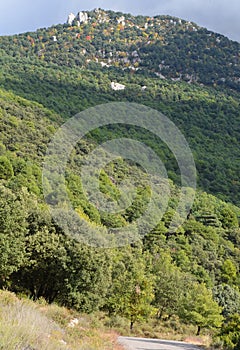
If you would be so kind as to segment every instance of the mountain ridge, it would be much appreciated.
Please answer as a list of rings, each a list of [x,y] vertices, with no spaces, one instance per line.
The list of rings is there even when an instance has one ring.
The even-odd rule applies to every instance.
[[[199,185],[208,192],[239,205],[240,201],[239,181],[238,177],[240,165],[238,159],[238,143],[240,139],[239,122],[239,100],[238,85],[230,78],[238,73],[239,65],[228,65],[233,53],[240,48],[240,45],[225,38],[226,47],[216,42],[217,34],[211,37],[204,31],[182,31],[182,24],[169,23],[173,19],[167,16],[157,16],[155,21],[163,21],[161,28],[150,21],[149,34],[144,26],[147,17],[126,15],[124,29],[117,19],[123,20],[123,13],[108,12],[115,24],[103,23],[95,23],[99,15],[105,16],[107,12],[87,12],[92,22],[71,25],[66,24],[54,26],[47,29],[40,29],[35,32],[7,37],[0,37],[1,62],[0,75],[0,83],[3,88],[23,97],[39,103],[66,119],[89,107],[113,101],[128,101],[147,105],[160,111],[168,116],[183,132],[193,151],[199,175]],[[192,52],[191,46],[199,39],[199,52],[205,60],[209,58],[201,47],[206,38],[206,45],[218,45],[210,58],[214,63],[213,67],[191,59],[186,52]],[[199,68],[206,85],[189,77],[174,78],[170,77],[186,63],[186,70],[196,69],[196,75]],[[154,72],[155,56],[159,49],[163,55],[171,56],[172,67],[161,66],[161,74],[157,63],[158,72]],[[209,71],[217,77],[221,75],[227,65],[231,74],[229,80],[218,84],[209,82]],[[168,155],[165,159],[172,179],[176,180],[176,167]],[[170,45],[163,45],[159,38],[159,33],[156,29],[163,30],[165,40],[169,40]],[[156,149],[157,142],[144,136],[145,140]],[[128,19],[135,22],[134,27],[126,28]],[[169,25],[172,29],[179,27],[175,34],[167,30]],[[152,36],[153,44],[146,45],[149,39],[145,35]],[[177,39],[183,48],[179,51],[175,45]],[[220,64],[226,55],[225,64]],[[143,52],[151,47],[150,52]],[[168,74],[163,73],[168,69]],[[183,26],[187,26],[186,20]]]
[[[66,309],[61,312],[52,302],[88,314],[98,311],[102,322],[109,328],[116,328],[128,334],[130,325],[147,337],[160,337],[158,331],[177,334],[202,332],[215,338],[221,350],[239,350],[240,279],[239,275],[240,249],[240,183],[239,179],[240,99],[237,84],[206,84],[188,79],[172,80],[171,76],[164,79],[154,73],[154,48],[162,49],[162,54],[167,54],[167,47],[190,70],[195,59],[190,60],[184,48],[190,50],[199,37],[201,53],[204,38],[210,38],[207,44],[216,43],[216,39],[199,32],[168,32],[162,25],[168,45],[163,44],[154,28],[152,52],[144,51],[146,40],[144,22],[140,16],[137,28],[128,30],[122,29],[123,22],[112,27],[108,23],[92,24],[60,25],[26,34],[0,38],[0,195],[0,287],[40,302],[44,310],[47,301],[53,305],[54,318],[69,327]],[[59,126],[75,114],[94,106],[118,101],[148,106],[165,114],[183,133],[193,153],[198,173],[198,186],[194,202],[185,222],[173,232],[170,225],[180,201],[179,170],[175,157],[161,140],[143,129],[131,126],[112,125],[94,131],[76,144],[64,169],[64,185],[74,216],[85,223],[79,227],[79,241],[70,230],[65,231],[52,219],[47,203],[52,205],[66,223],[70,221],[68,206],[60,185],[56,190],[55,183],[59,184],[59,171],[50,171],[51,181],[44,180],[45,193],[43,189],[42,166],[45,159],[52,161],[51,153],[45,158],[48,145]],[[171,195],[161,219],[149,233],[146,227],[146,209],[153,196],[146,172],[137,164],[119,157],[106,165],[99,175],[99,190],[105,200],[119,204],[121,197],[120,185],[131,183],[134,187],[135,196],[126,208],[116,213],[100,210],[97,202],[94,206],[86,194],[81,171],[87,156],[104,141],[125,137],[142,142],[156,152],[168,172],[169,180],[158,183],[158,191],[164,192],[163,187],[168,184]],[[134,243],[110,249],[95,248],[87,244],[86,235],[93,237],[92,227],[98,238],[105,232],[113,233],[116,227],[124,230],[135,223],[139,217],[144,229],[144,237],[139,235]],[[225,64],[233,59],[234,45],[227,41],[211,55],[218,78],[222,73],[219,69],[222,60],[226,55]],[[22,335],[8,350],[14,350],[16,346],[36,348],[43,347]],[[81,328],[86,319],[79,316],[79,326],[72,334],[78,332],[84,343],[85,335],[91,341],[93,329]],[[72,343],[56,331],[49,341],[64,340],[64,345]],[[114,53],[112,65],[108,67],[101,64],[110,52]],[[12,329],[6,334],[5,322],[0,322],[0,333],[11,339]],[[16,297],[3,292],[2,297],[9,309],[9,301]],[[181,56],[174,45],[177,39],[184,43]],[[207,79],[211,62],[201,74]],[[237,67],[230,67],[230,77],[234,77]],[[177,58],[171,73],[179,70]],[[18,331],[22,329],[22,323],[13,322]],[[61,167],[58,156],[52,160]],[[135,52],[139,42],[142,51]],[[80,346],[78,342],[70,349],[76,349]],[[121,18],[120,14],[114,12],[113,17]],[[129,68],[127,58],[135,69]],[[0,320],[5,318],[0,311]],[[103,45],[106,50],[103,58]]]
[[[53,53],[55,44],[59,55],[65,52],[66,47],[69,51],[68,57],[72,57],[74,65],[87,67],[90,62],[94,62],[103,67],[119,67],[124,70],[133,71],[150,76],[156,76],[161,79],[171,79],[175,81],[185,81],[192,83],[232,88],[238,90],[240,86],[240,69],[239,60],[240,44],[231,40],[226,37],[203,28],[194,23],[173,16],[158,16],[152,17],[140,16],[96,9],[92,11],[79,12],[76,16],[71,14],[65,24],[37,30],[35,34],[29,32],[17,35],[11,45],[20,42],[24,46],[21,55],[30,56],[34,55],[41,59],[58,63]],[[2,39],[1,47],[7,44],[7,40]],[[68,42],[67,47],[62,46],[62,42]]]

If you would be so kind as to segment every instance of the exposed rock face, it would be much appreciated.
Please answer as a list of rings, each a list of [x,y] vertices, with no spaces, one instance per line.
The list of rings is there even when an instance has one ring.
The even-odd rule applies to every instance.
[[[111,82],[111,88],[116,91],[123,90],[125,89],[125,85],[114,82]]]
[[[76,20],[79,27],[81,23],[88,23],[88,19],[89,20],[87,12],[80,12],[82,11],[78,12],[77,16],[76,17],[73,13],[69,14],[67,21],[67,24],[72,25],[75,20]]]
[[[120,24],[124,26],[125,26],[125,18],[126,17],[122,16],[121,17],[117,19],[118,24]]]
[[[79,320],[76,318],[73,319],[69,322],[68,327],[73,328],[77,325],[79,324]]]
[[[72,12],[71,15],[70,13],[67,20],[67,24],[72,25],[74,20],[75,20],[75,16]]]
[[[95,9],[94,12],[96,13],[97,17],[97,22],[101,24],[101,23],[105,23],[110,21],[110,19],[107,13],[103,10],[99,9]]]
[[[88,14],[85,12],[79,12],[76,18],[79,23],[88,23]]]

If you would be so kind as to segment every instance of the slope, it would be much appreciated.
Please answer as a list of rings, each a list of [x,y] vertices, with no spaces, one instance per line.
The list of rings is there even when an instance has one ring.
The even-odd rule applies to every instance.
[[[213,89],[183,82],[176,82],[146,77],[136,74],[131,74],[118,68],[106,68],[102,70],[98,66],[86,69],[81,69],[77,66],[72,68],[52,63],[43,62],[34,57],[30,58],[12,57],[3,52],[1,59],[1,70],[0,81],[4,88],[14,92],[30,100],[40,103],[49,109],[60,114],[63,118],[67,118],[91,106],[112,101],[129,101],[147,105],[159,110],[165,114],[178,126],[185,136],[194,154],[199,176],[199,186],[207,191],[236,204],[240,203],[239,180],[238,176],[240,167],[238,154],[239,132],[239,97],[237,93],[223,92]],[[171,178],[175,181],[177,172],[175,160],[167,150],[167,156],[163,157]],[[137,132],[137,139],[141,138],[162,155],[162,145],[160,149],[157,141],[151,135],[142,135]],[[111,87],[112,80],[125,85],[125,89],[121,91],[114,91]],[[103,139],[106,131],[102,135]]]
[[[179,189],[170,183],[172,197],[165,213],[158,225],[141,240],[134,244],[115,249],[104,249],[89,247],[84,242],[75,240],[67,234],[53,221],[43,200],[41,185],[41,165],[46,146],[61,119],[38,104],[2,90],[0,95],[1,115],[2,120],[0,170],[0,287],[25,295],[34,300],[44,297],[49,303],[56,303],[88,313],[98,310],[109,314],[112,318],[108,324],[114,323],[115,316],[122,316],[133,324],[153,317],[153,325],[156,314],[160,318],[176,318],[181,322],[202,328],[220,327],[223,319],[227,322],[238,316],[240,299],[239,290],[239,221],[240,209],[203,192],[198,192],[191,214],[183,226],[173,234],[168,228],[179,198]],[[100,188],[103,195],[115,201],[119,199],[118,182],[133,174],[144,181],[136,187],[136,197],[129,208],[117,215],[102,212],[90,204],[83,192],[78,166],[83,156],[97,146],[84,139],[76,148],[71,157],[66,174],[66,182],[70,199],[77,214],[91,225],[108,228],[125,227],[142,215],[150,198],[149,186],[145,182],[145,176],[140,168],[121,159],[111,163],[102,172],[100,178]],[[57,198],[58,194],[52,191],[52,198]],[[181,326],[176,326],[180,333]]]

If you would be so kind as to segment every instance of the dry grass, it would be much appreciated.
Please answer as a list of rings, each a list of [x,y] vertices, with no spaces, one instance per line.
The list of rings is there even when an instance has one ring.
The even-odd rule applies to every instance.
[[[200,337],[193,337],[196,331],[195,327],[181,324],[178,319],[172,319],[168,321],[162,322],[152,319],[145,323],[136,324],[132,333],[129,329],[129,321],[121,317],[117,316],[109,317],[105,314],[100,312],[90,315],[79,314],[75,311],[60,307],[54,304],[49,306],[43,299],[36,303],[26,299],[18,299],[15,294],[4,291],[0,291],[0,350],[109,350],[123,350],[123,347],[116,342],[119,334],[126,336],[134,336],[148,338],[158,338],[176,340],[181,340],[200,345],[208,346],[211,341],[211,336],[206,332]]]
[[[67,309],[54,305],[46,305],[46,303],[35,303],[24,299],[20,300],[12,293],[4,291],[0,291],[0,350],[80,350],[123,350],[117,343],[118,334],[112,331],[107,331],[99,326],[100,322],[92,317],[86,315],[82,316]],[[70,326],[73,319],[76,322]]]
[[[202,346],[208,349],[212,341],[213,332],[203,329],[201,336],[196,337],[195,335],[197,330],[195,326],[187,325],[180,322],[177,318],[173,318],[167,321],[161,321],[154,319],[149,319],[147,322],[135,323],[133,331],[130,332],[129,327],[129,322],[119,316],[115,317],[109,318],[105,320],[105,325],[114,329],[117,329],[120,334],[124,336],[163,339],[170,340],[183,341]]]
[[[64,332],[58,325],[47,318],[47,317],[37,310],[36,306],[28,301],[25,301],[17,299],[14,294],[0,291],[0,349],[9,350],[38,349],[47,350],[66,349],[61,342]]]

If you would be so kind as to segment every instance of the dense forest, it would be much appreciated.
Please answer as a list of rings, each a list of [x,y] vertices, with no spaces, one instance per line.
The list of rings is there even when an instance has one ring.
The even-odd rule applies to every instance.
[[[144,319],[154,318],[159,321],[177,319],[184,324],[195,325],[198,336],[209,328],[222,349],[240,349],[240,279],[239,274],[240,254],[239,135],[239,65],[238,60],[239,44],[190,23],[174,18],[161,16],[149,18],[99,10],[88,12],[88,22],[67,24],[9,37],[0,37],[1,62],[0,75],[0,117],[1,121],[0,158],[0,287],[36,300],[42,297],[47,301],[88,313],[99,310],[112,316],[119,315],[129,320],[131,330]],[[176,161],[170,151],[151,134],[134,127],[103,128],[92,133],[79,142],[72,153],[65,174],[68,196],[77,215],[97,229],[104,228],[126,227],[142,215],[152,195],[144,172],[138,165],[121,158],[111,162],[102,170],[99,180],[102,195],[116,203],[120,195],[117,185],[135,175],[136,195],[128,209],[115,215],[101,211],[89,202],[83,190],[79,167],[83,158],[104,140],[128,135],[147,144],[161,157],[168,171],[171,196],[166,211],[157,226],[133,244],[127,244],[120,248],[93,248],[67,235],[52,218],[43,196],[42,179],[42,167],[48,144],[56,131],[69,117],[92,106],[113,101],[136,102],[159,110],[169,117],[184,134],[193,152],[198,172],[198,188],[195,201],[185,223],[174,232],[169,229],[179,198],[179,176]],[[57,201],[59,194],[49,187],[48,191],[52,202]],[[112,90],[111,81],[125,85],[121,91]]]
[[[199,27],[197,32],[186,28],[191,25],[177,20],[177,26],[172,18],[156,17],[149,27],[154,36],[158,37],[158,29],[162,28],[163,36],[169,42],[168,46],[154,41],[146,47],[147,51],[151,46],[155,56],[161,48],[161,57],[167,60],[166,54],[176,59],[179,54],[183,55],[169,66],[176,70],[178,64],[185,68],[191,63],[193,67],[186,73],[190,76],[198,75],[198,71],[202,66],[201,75],[207,79],[213,74],[219,80],[220,69],[229,77],[236,77],[228,83],[209,83],[204,80],[171,78],[171,74],[163,79],[162,73],[157,75],[148,68],[137,69],[129,63],[130,68],[121,63],[128,57],[141,62],[136,63],[148,66],[148,60],[151,64],[157,60],[149,51],[140,55],[141,46],[139,40],[147,41],[146,37],[141,29],[147,18],[143,17],[126,17],[125,26],[120,29],[117,20],[122,14],[99,12],[89,13],[90,22],[79,25],[60,25],[46,29],[40,29],[35,32],[0,38],[1,62],[0,84],[7,90],[13,91],[18,95],[40,103],[52,111],[60,114],[65,119],[89,107],[112,101],[128,101],[143,104],[158,110],[168,116],[182,131],[194,153],[199,176],[198,181],[200,187],[210,193],[216,194],[224,200],[240,205],[238,148],[239,134],[239,101],[237,77],[239,65],[235,55],[239,50],[239,44],[222,37],[223,46],[216,42],[217,35]],[[176,169],[172,155],[168,154],[166,164],[171,178],[176,181]],[[111,64],[107,63],[109,59],[100,57],[100,47],[111,46],[108,50],[115,58]],[[163,153],[152,135],[144,135],[145,140],[156,152]],[[198,56],[206,55],[200,66],[194,57],[191,60],[185,52],[193,52],[193,45],[195,50],[199,50]],[[126,86],[122,91],[116,91],[111,88],[111,82],[116,82]],[[209,50],[204,51],[201,45],[197,45],[195,41],[205,43]],[[171,43],[177,39],[182,46],[177,47]],[[101,138],[105,138],[105,133],[109,136],[108,130],[103,130]],[[184,76],[184,72],[179,68],[179,74]],[[137,134],[138,139],[143,136]],[[189,35],[194,37],[188,40]]]

